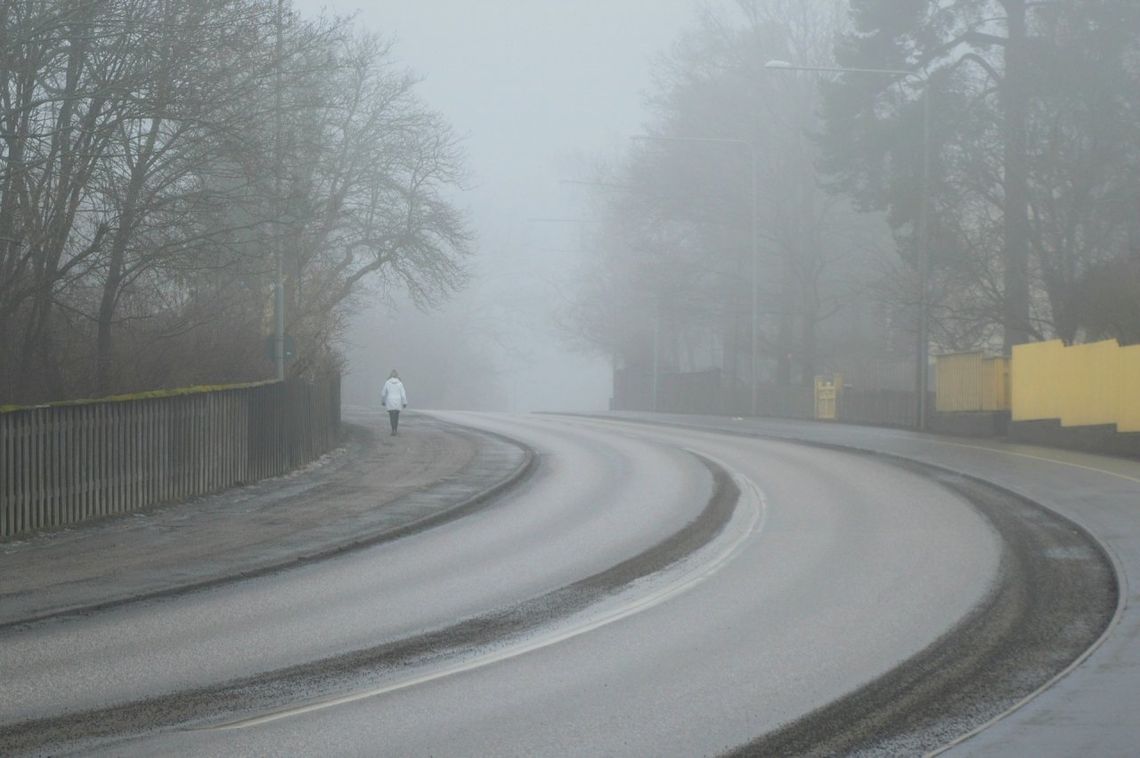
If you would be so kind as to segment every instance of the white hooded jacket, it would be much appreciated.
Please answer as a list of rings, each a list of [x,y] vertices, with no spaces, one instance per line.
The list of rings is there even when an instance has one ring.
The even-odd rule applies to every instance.
[[[407,405],[407,395],[403,384],[398,378],[394,377],[388,379],[383,388],[381,394],[381,400],[387,410],[400,410]]]

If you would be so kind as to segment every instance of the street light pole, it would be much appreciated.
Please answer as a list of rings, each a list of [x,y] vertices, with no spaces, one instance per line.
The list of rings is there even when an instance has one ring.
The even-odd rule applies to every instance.
[[[799,66],[785,61],[771,60],[764,65],[769,70],[801,71],[823,73],[876,75],[886,77],[911,77],[923,82],[922,159],[922,184],[918,224],[919,250],[918,272],[919,276],[919,321],[916,345],[915,388],[915,425],[920,430],[926,430],[928,411],[927,395],[929,362],[929,291],[930,245],[929,221],[931,144],[930,134],[931,98],[929,82],[921,72],[902,69],[893,69]]]
[[[926,431],[928,418],[929,322],[930,235],[929,226],[930,182],[930,134],[931,100],[929,83],[923,89],[923,149],[922,188],[919,219],[920,261],[919,279],[920,283],[919,322],[917,369],[916,373],[917,407],[916,421],[919,431]]]
[[[280,229],[281,162],[283,158],[281,150],[282,132],[282,88],[283,0],[277,0],[275,17],[276,37],[274,136],[274,196],[273,209],[275,214],[272,236],[275,264],[274,299],[274,349],[275,371],[277,381],[285,381],[285,316],[284,277]]]
[[[672,137],[645,135],[635,135],[633,139],[649,141],[724,144],[743,146],[749,151],[751,171],[751,359],[750,379],[751,391],[751,415],[756,417],[758,406],[758,313],[759,297],[758,286],[759,264],[758,178],[758,151],[755,144],[745,140],[729,138],[699,137]],[[656,365],[654,369],[656,376]]]

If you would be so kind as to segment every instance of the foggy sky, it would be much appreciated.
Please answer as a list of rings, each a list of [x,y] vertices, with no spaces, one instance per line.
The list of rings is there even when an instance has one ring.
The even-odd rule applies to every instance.
[[[391,367],[399,367],[414,402],[449,407],[495,407],[522,410],[604,410],[610,394],[610,368],[604,358],[569,353],[553,330],[553,312],[564,302],[578,268],[579,224],[535,220],[581,218],[582,190],[559,181],[583,175],[593,158],[621,150],[647,119],[641,96],[650,87],[652,63],[696,16],[696,0],[378,0],[297,0],[294,6],[309,18],[324,10],[341,16],[356,12],[358,23],[396,41],[395,58],[424,78],[417,91],[432,108],[441,112],[465,141],[472,186],[456,202],[468,209],[477,238],[476,278],[467,292],[441,313],[418,314],[408,306],[376,307],[356,318],[350,333],[348,355],[352,367],[345,380],[345,402],[368,404]],[[448,338],[466,328],[463,349],[449,347]]]

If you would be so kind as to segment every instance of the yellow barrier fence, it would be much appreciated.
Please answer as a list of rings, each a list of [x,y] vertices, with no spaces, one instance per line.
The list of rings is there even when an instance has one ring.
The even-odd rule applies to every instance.
[[[1119,432],[1140,432],[1140,345],[1121,347],[1116,340],[1070,346],[1066,347],[1060,340],[1014,346],[1011,373],[1012,403],[1012,420],[1019,421],[1058,419],[1063,426],[1116,425]]]
[[[988,357],[979,351],[938,356],[936,360],[936,410],[940,412],[962,412],[1001,411],[1010,410],[1009,360],[998,357]]]

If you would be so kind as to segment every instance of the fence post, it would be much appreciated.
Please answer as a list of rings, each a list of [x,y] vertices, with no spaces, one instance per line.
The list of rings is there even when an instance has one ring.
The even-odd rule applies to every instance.
[[[11,509],[14,502],[14,457],[11,444],[12,436],[11,416],[0,416],[0,538],[7,537],[12,533],[11,516]]]

